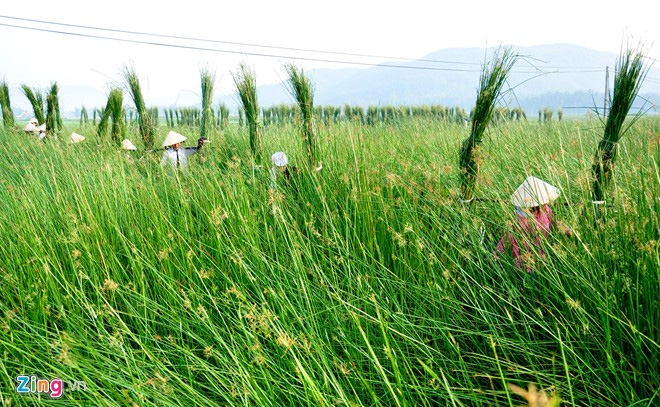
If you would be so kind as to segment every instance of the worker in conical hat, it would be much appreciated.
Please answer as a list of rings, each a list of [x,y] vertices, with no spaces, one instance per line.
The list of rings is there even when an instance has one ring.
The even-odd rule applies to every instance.
[[[86,139],[85,138],[85,137],[77,133],[73,132],[72,132],[70,137],[70,141],[72,144],[76,144],[81,142]]]
[[[555,219],[549,204],[560,196],[559,189],[536,177],[530,176],[515,190],[511,197],[511,201],[515,209],[516,226],[515,231],[506,232],[499,242],[496,248],[497,252],[502,253],[510,250],[517,268],[523,269],[523,258],[527,260],[525,265],[528,273],[534,269],[532,265],[534,257],[532,246],[535,247],[541,260],[545,258],[545,253],[541,247],[541,239],[548,237],[550,232],[555,229],[563,230],[567,235],[571,235],[571,231]]]
[[[23,131],[30,134],[37,136],[40,132],[40,130],[38,124],[39,123],[35,124],[31,121],[29,123],[24,126]]]
[[[128,139],[124,139],[122,142],[122,148],[123,150],[132,151],[136,151],[137,149],[137,147]]]
[[[203,145],[211,141],[203,137],[199,139],[196,147],[190,147],[182,148],[182,143],[188,138],[174,131],[170,131],[163,142],[162,147],[166,149],[161,160],[161,165],[164,165],[168,162],[176,168],[186,168],[188,161],[188,157],[193,155],[200,151]]]
[[[121,144],[121,149],[125,154],[125,159],[131,164],[135,162],[137,147],[128,139],[124,139]],[[141,159],[140,157],[138,160]]]

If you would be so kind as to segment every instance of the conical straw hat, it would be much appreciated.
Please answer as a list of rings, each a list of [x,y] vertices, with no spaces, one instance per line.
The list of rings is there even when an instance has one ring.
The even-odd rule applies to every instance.
[[[128,139],[124,139],[122,142],[122,149],[126,150],[130,150],[133,151],[137,150],[136,146]]]
[[[279,167],[284,166],[288,164],[288,159],[285,153],[283,152],[275,152],[272,156],[271,158],[274,165]]]
[[[70,141],[75,144],[76,143],[82,142],[85,138],[85,137],[81,135],[74,132],[71,135]]]
[[[529,176],[516,190],[511,197],[512,205],[519,207],[532,207],[544,205],[558,198],[561,192],[555,187],[533,176]]]
[[[39,125],[39,130],[43,132],[47,131],[46,130],[46,125],[45,123],[43,124],[40,126]]]
[[[184,141],[188,139],[184,136],[180,134],[173,131],[170,131],[167,136],[163,142],[162,147],[167,147],[172,145],[175,144],[184,142]]]
[[[28,123],[23,129],[24,131],[29,132],[37,132],[39,131],[39,127],[36,125],[32,123]]]

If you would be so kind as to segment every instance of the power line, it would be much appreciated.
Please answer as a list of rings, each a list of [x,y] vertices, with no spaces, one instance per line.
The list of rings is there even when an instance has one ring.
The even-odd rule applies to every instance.
[[[214,43],[262,48],[326,54],[370,58],[391,59],[405,61],[436,63],[460,65],[480,66],[483,64],[477,62],[455,61],[427,59],[420,59],[401,57],[366,54],[352,53],[322,50],[268,45],[201,38],[152,33],[82,25],[42,20],[0,15],[1,18],[45,24],[68,27],[135,35],[157,37],[191,41]],[[582,67],[574,66],[543,66],[547,69],[592,69],[584,72],[588,73],[595,72],[593,69],[603,70],[601,67],[593,66],[586,66]],[[311,59],[288,57],[294,59],[311,60],[315,60],[323,62],[329,62],[324,60]],[[579,73],[583,71],[565,71],[568,73]],[[537,73],[542,72],[539,68],[538,72],[520,72],[523,73]],[[243,53],[247,55],[254,55],[250,53]],[[367,65],[377,65],[375,64],[364,64]]]
[[[193,41],[204,42],[253,47],[260,48],[275,49],[291,51],[306,52],[349,56],[371,58],[389,59],[407,61],[451,64],[481,66],[481,64],[476,62],[452,61],[443,60],[423,59],[366,54],[341,52],[313,49],[300,48],[258,44],[219,40],[212,39],[170,35],[117,29],[64,23],[1,15],[0,18],[10,19],[31,22],[53,25],[70,27],[127,34],[157,37]]]
[[[245,55],[261,57],[279,58],[306,61],[333,63],[362,66],[370,66],[391,68],[421,70],[476,73],[482,71],[473,69],[447,68],[403,65],[376,63],[370,63],[354,61],[315,58],[262,53],[249,52],[210,48],[166,43],[104,36],[71,32],[65,31],[15,25],[12,24],[0,23],[0,26],[72,36],[86,38],[99,39],[138,44],[202,51],[225,53],[240,55]],[[537,70],[535,71],[512,71],[512,73],[525,74],[544,74],[567,73],[586,73],[601,72],[601,70],[561,71],[545,71]]]
[[[306,61],[334,63],[365,66],[375,66],[393,68],[412,69],[438,71],[469,72],[480,72],[480,70],[469,69],[447,68],[424,67],[388,64],[378,64],[353,61],[337,60],[303,57],[239,51],[200,47],[164,43],[160,42],[146,41],[102,36],[39,28],[14,25],[12,24],[0,23],[0,26],[43,32],[67,35],[86,38],[98,39],[139,44],[184,49],[213,52],[226,53],[240,55],[245,55],[261,57],[282,58]]]

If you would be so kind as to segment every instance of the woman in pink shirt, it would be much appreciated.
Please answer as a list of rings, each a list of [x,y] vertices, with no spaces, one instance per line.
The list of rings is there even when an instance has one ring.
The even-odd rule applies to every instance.
[[[556,221],[548,203],[556,199],[560,193],[557,188],[537,178],[529,176],[514,193],[511,198],[516,210],[516,225],[513,231],[506,232],[496,247],[496,256],[506,252],[510,252],[517,267],[523,269],[523,262],[528,273],[534,270],[533,264],[536,258],[535,251],[541,259],[545,259],[545,253],[541,246],[541,240],[547,237],[552,229],[564,229],[560,223]],[[566,233],[570,236],[570,230],[566,229]],[[529,212],[522,209],[527,208]]]

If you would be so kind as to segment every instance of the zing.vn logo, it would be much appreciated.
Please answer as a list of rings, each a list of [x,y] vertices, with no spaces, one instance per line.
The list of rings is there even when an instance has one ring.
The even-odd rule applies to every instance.
[[[64,389],[62,379],[55,379],[49,380],[43,379],[39,379],[35,376],[20,375],[22,376],[17,376],[18,385],[16,389],[17,393],[21,394],[32,393],[46,393],[52,398],[58,398],[62,396]],[[67,382],[68,387],[68,391],[87,391],[87,386],[85,381],[76,381],[74,382]]]

